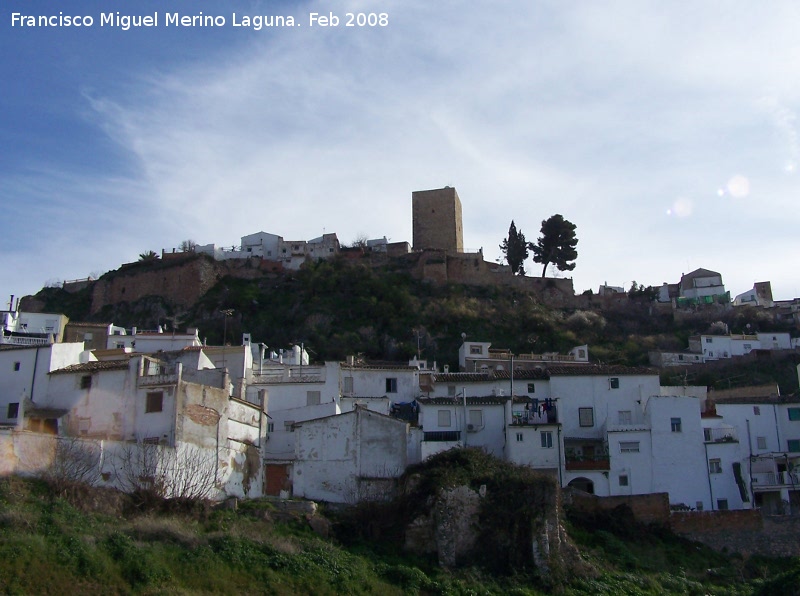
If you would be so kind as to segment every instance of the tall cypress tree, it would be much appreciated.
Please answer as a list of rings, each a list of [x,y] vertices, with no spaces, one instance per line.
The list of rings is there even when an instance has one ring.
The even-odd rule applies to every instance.
[[[504,239],[500,247],[505,257],[506,261],[511,268],[513,274],[521,275],[525,275],[524,262],[528,257],[529,253],[528,245],[526,242],[525,237],[521,230],[518,231],[513,220],[512,221],[509,228],[508,237]]]

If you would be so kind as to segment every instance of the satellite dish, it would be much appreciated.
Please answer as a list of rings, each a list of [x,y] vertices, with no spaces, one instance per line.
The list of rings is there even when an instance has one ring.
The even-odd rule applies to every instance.
[[[462,341],[465,340],[466,336],[466,333],[462,332],[461,335]]]

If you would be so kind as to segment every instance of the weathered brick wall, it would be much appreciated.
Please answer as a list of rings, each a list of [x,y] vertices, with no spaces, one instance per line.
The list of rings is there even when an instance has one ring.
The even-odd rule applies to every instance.
[[[671,526],[675,533],[704,544],[716,550],[740,553],[745,556],[757,554],[767,556],[800,556],[800,517],[788,516],[763,516],[759,510],[740,510],[736,511],[692,512],[672,513]]]
[[[646,524],[657,524],[666,526],[670,524],[669,493],[657,493],[640,495],[601,497],[566,487],[563,491],[563,498],[565,506],[586,513],[594,513],[612,510],[621,505],[627,505],[631,510],[636,521]]]
[[[124,265],[117,271],[98,280],[93,287],[91,313],[96,313],[105,306],[138,300],[151,295],[161,296],[170,304],[180,307],[187,307],[194,304],[225,275],[249,279],[260,277],[265,271],[271,271],[270,267],[259,259],[249,259],[222,261],[215,261],[200,255],[192,255],[182,258],[169,259],[167,263],[159,262],[147,265],[136,263]],[[178,253],[181,257],[187,253]]]

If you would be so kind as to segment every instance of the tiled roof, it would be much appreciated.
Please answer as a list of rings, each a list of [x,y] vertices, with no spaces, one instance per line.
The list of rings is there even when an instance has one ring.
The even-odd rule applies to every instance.
[[[339,362],[342,369],[380,370],[391,370],[414,371],[419,370],[418,367],[405,364],[386,362],[367,362],[350,364],[346,362]],[[426,372],[424,369],[419,372]]]
[[[434,373],[434,378],[436,382],[447,383],[447,382],[462,383],[483,383],[501,380],[511,380],[511,375],[510,371],[499,371],[495,370],[494,372],[468,373],[470,372],[444,373]],[[547,371],[544,367],[543,369],[515,370],[513,374],[513,380],[548,379]]]
[[[551,376],[605,376],[612,375],[616,376],[635,375],[640,375],[657,376],[658,372],[654,369],[645,367],[633,367],[618,365],[575,364],[557,364],[547,366],[547,370]]]
[[[129,360],[94,361],[80,364],[76,364],[52,371],[48,374],[64,374],[79,373],[94,372],[108,370],[127,370],[129,365]]]
[[[745,387],[711,391],[707,392],[707,399],[717,405],[736,404],[779,404],[800,403],[800,395],[796,394],[783,395],[779,395],[779,388],[774,384],[765,384],[765,385]]]
[[[497,396],[492,395],[488,396],[468,396],[466,399],[468,405],[504,405],[508,400],[510,396]],[[423,397],[417,398],[418,402],[424,405],[459,405],[463,404],[463,398],[460,396],[449,396],[447,397],[433,397],[427,398]],[[513,396],[513,403],[531,403],[532,399],[526,396]]]

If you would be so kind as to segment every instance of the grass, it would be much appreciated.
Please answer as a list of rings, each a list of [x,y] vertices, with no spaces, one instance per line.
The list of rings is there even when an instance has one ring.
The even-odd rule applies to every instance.
[[[197,508],[175,512],[166,507],[140,511],[118,497],[84,499],[85,490],[56,495],[42,481],[0,478],[0,594],[310,594],[535,595],[553,592],[568,595],[591,594],[685,594],[735,596],[795,594],[800,576],[800,560],[749,559],[723,555],[660,530],[645,531],[614,519],[569,519],[567,530],[590,572],[548,586],[529,573],[496,575],[478,564],[452,571],[440,569],[433,560],[403,552],[394,542],[359,539],[345,542],[317,537],[302,516],[273,522],[269,501],[247,501],[238,510]]]

